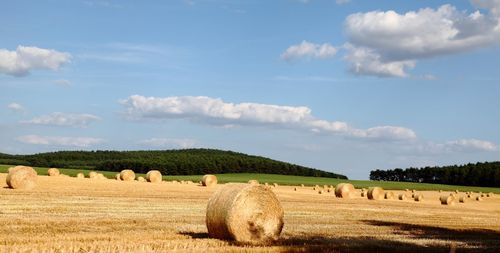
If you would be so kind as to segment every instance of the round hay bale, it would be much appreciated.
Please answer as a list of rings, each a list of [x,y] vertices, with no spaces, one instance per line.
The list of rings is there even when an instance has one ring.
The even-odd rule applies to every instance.
[[[140,176],[138,178],[137,176],[137,181],[142,182],[146,182],[146,179],[144,177]]]
[[[318,194],[322,194],[324,192],[321,190],[322,189],[318,190]]]
[[[459,201],[461,203],[465,203],[467,201],[467,197],[463,196],[460,196]]]
[[[79,173],[75,176],[78,178],[85,178],[85,175],[84,174],[80,172],[81,173]]]
[[[459,192],[458,188],[456,191],[455,189],[455,193],[458,194]]]
[[[399,193],[398,198],[400,200],[406,200],[407,198],[406,194],[402,194],[404,193],[400,194]]]
[[[48,176],[58,176],[60,175],[60,171],[56,168],[49,168],[47,172],[48,174]]]
[[[147,172],[146,177],[147,181],[153,183],[158,183],[162,182],[162,175],[160,171],[156,170],[151,170]]]
[[[327,185],[323,185],[324,190],[325,189],[328,189],[330,187]]]
[[[335,193],[336,197],[343,198],[351,198],[353,193],[354,195],[355,193],[355,189],[353,185],[349,183],[341,183],[337,185],[335,189]]]
[[[268,182],[267,182],[263,185],[268,186],[269,186]]]
[[[116,180],[121,181],[121,178],[120,173],[116,173],[118,174],[115,174],[115,178]]]
[[[405,189],[406,192],[409,192],[409,189]]]
[[[301,184],[301,187],[304,187],[304,184]]]
[[[417,191],[414,189],[412,189],[411,192],[414,193]]]
[[[421,194],[415,194],[414,199],[415,201],[419,202],[423,200],[423,195]]]
[[[485,194],[483,193],[479,195],[481,196],[480,197],[484,198],[485,196]]]
[[[490,192],[485,195],[488,197],[493,197],[494,195],[494,193]]]
[[[284,224],[283,220],[284,212],[279,201],[273,192],[265,187],[260,185],[236,184],[226,184],[215,192],[208,201],[206,216],[206,224],[208,231],[209,237],[226,240],[233,240],[240,242],[253,244],[268,243],[277,240],[282,230]]]
[[[89,174],[89,178],[94,179],[98,176],[98,173],[94,171],[90,171]]]
[[[121,180],[126,181],[134,181],[135,179],[135,175],[134,171],[127,169],[126,170],[122,170],[120,173],[120,176]]]
[[[449,195],[447,196],[442,196],[440,197],[440,201],[442,205],[454,205],[455,203],[455,198],[453,196]]]
[[[362,191],[361,193],[361,197],[366,197],[366,192]]]
[[[273,183],[274,188],[275,187],[278,187],[278,184],[277,183]]]
[[[173,180],[172,183],[177,184],[180,182],[176,180]]]
[[[36,187],[37,181],[37,173],[32,167],[26,166],[16,166],[8,169],[8,174],[6,178],[6,182],[9,187],[13,189],[23,189],[28,190],[32,189]]]
[[[315,187],[312,188],[315,192],[317,188]]]
[[[331,189],[329,188],[326,190],[329,194],[331,191]]]
[[[105,177],[102,173],[98,173],[96,178],[99,179],[107,179],[107,177]]]
[[[440,193],[442,193],[442,190],[437,191]]]
[[[394,192],[385,192],[385,194],[384,198],[387,199],[394,199],[395,197],[395,196]]]
[[[476,199],[476,201],[482,201],[483,200],[482,196],[477,196]]]
[[[368,199],[373,200],[380,200],[384,198],[384,192],[383,188],[379,187],[370,187],[367,194],[368,198]]]
[[[473,195],[469,194],[468,193],[467,198],[472,198],[472,196]]]
[[[297,191],[297,187],[294,187],[294,191]]]
[[[260,184],[258,180],[251,179],[253,180],[249,180],[248,183],[248,184],[253,185],[259,185]]]
[[[216,176],[214,175],[206,174],[208,175],[204,175],[202,179],[202,185],[208,187],[217,185],[218,181]]]

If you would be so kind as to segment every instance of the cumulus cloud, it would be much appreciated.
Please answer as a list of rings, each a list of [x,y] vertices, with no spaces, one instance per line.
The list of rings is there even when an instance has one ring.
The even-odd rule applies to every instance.
[[[185,149],[194,147],[197,143],[196,140],[190,139],[165,138],[151,138],[144,140],[140,141],[140,144],[147,146],[155,147],[170,148],[178,148]]]
[[[394,11],[374,11],[363,13],[356,13],[348,16],[345,21],[345,28],[348,39],[346,60],[351,64],[350,69],[354,74],[367,75],[402,77],[409,75],[406,73],[415,66],[417,60],[468,51],[484,47],[500,44],[500,7],[498,0],[472,0],[473,5],[479,8],[486,9],[486,12],[477,11],[470,13],[457,10],[453,5],[444,5],[436,9],[425,8],[400,14]]]
[[[91,123],[95,121],[100,120],[100,118],[94,115],[90,114],[77,114],[67,113],[55,112],[48,115],[43,115],[32,119],[28,121],[23,121],[22,123],[32,124],[37,125],[44,125],[61,126],[82,127],[86,127]]]
[[[317,59],[324,59],[333,57],[337,53],[337,49],[331,45],[327,43],[321,44],[315,44],[307,41],[303,41],[297,45],[293,45],[286,49],[284,53],[282,53],[281,57],[283,60],[290,61],[300,59],[305,59],[303,58],[310,59],[312,58]]]
[[[64,64],[70,62],[71,56],[69,53],[59,52],[52,49],[46,49],[35,47],[18,46],[15,51],[11,51],[4,49],[0,49],[0,73],[15,76],[24,76],[29,74],[31,70],[43,69],[52,70],[57,70]]]
[[[62,146],[85,147],[89,147],[103,142],[103,139],[87,137],[73,137],[51,136],[27,135],[23,136],[17,137],[17,140],[23,143],[38,145]]]
[[[185,119],[197,122],[223,126],[258,126],[305,130],[321,133],[337,134],[350,137],[377,140],[411,140],[417,138],[413,130],[407,128],[395,126],[379,126],[367,129],[356,129],[341,121],[329,121],[315,118],[310,108],[302,106],[287,106],[253,103],[228,103],[218,98],[214,98],[202,96],[164,97],[166,98],[146,97],[138,95],[133,95],[121,102],[126,108],[126,116],[138,119]]]
[[[7,105],[7,108],[13,112],[24,112],[25,110],[25,109],[21,104],[17,103],[13,102],[15,103],[11,103]]]

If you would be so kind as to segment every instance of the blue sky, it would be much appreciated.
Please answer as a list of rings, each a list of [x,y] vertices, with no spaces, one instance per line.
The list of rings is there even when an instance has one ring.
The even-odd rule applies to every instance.
[[[206,147],[244,152],[345,174],[351,178],[366,179],[371,169],[450,164],[500,160],[500,103],[497,97],[500,92],[500,0],[444,1],[337,1],[333,0],[233,1],[218,0],[168,1],[3,1],[0,18],[0,152],[19,154],[61,150],[81,150],[110,149],[122,150]]]

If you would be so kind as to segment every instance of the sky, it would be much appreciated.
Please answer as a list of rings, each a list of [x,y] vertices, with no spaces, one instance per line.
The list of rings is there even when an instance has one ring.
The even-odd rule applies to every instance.
[[[25,154],[63,150],[150,150],[196,148],[215,148],[253,154],[343,174],[353,179],[368,179],[370,170],[457,164],[500,160],[500,0],[441,1],[419,0],[398,1],[382,0],[298,0],[252,1],[209,0],[149,1],[53,0],[25,1],[1,2],[0,30],[0,153]]]

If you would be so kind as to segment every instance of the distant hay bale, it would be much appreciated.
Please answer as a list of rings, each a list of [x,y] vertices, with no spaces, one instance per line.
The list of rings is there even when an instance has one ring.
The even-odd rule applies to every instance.
[[[253,244],[268,243],[277,240],[282,230],[284,224],[283,220],[284,212],[279,201],[273,192],[264,186],[259,185],[237,184],[226,184],[215,192],[208,201],[206,216],[206,224],[209,237],[213,238]]]
[[[461,203],[465,203],[467,201],[467,197],[463,196],[460,196],[459,201]]]
[[[419,202],[423,200],[423,195],[421,194],[415,194],[414,199],[415,201]]]
[[[477,196],[476,199],[476,201],[482,201],[483,200],[482,196]]]
[[[9,187],[13,189],[20,189],[29,190],[35,188],[37,184],[37,173],[32,167],[26,166],[16,166],[8,168],[8,174],[6,178],[6,182]]]
[[[120,176],[121,180],[126,181],[134,181],[135,179],[135,175],[134,171],[127,169],[120,171]]]
[[[48,174],[48,176],[58,176],[60,175],[60,171],[56,168],[49,168],[47,172]]]
[[[485,195],[488,197],[493,197],[494,195],[494,193],[490,192]]]
[[[417,191],[414,189],[412,189],[411,192],[414,193]]]
[[[324,192],[321,190],[322,189],[318,190],[318,194],[322,194]]]
[[[407,195],[402,193],[398,195],[398,199],[401,200],[406,200],[407,199]]]
[[[277,183],[273,183],[274,188],[275,187],[278,187],[278,184]]]
[[[329,188],[326,190],[329,194],[331,191],[331,189]]]
[[[116,180],[121,181],[121,178],[120,173],[116,173],[118,174],[115,174],[115,178]]]
[[[267,182],[263,185],[268,186],[269,186],[268,182]]]
[[[94,171],[90,171],[89,174],[89,178],[93,179],[97,177],[98,175],[98,173]]]
[[[182,180],[181,179],[180,184],[185,184],[185,182],[186,181]]]
[[[366,195],[367,195],[365,191],[362,191],[361,193],[361,197],[366,197]]]
[[[180,182],[176,180],[173,180],[172,183],[177,184]]]
[[[315,187],[312,188],[315,192],[317,188]]]
[[[206,174],[208,175],[204,175],[202,179],[202,185],[208,187],[217,185],[218,181],[216,176],[214,175]]]
[[[468,193],[467,198],[472,198],[472,196],[473,195],[469,194]]]
[[[456,191],[455,189],[455,193],[458,194],[459,192],[458,188]]]
[[[323,185],[324,190],[325,189],[328,189],[330,187],[327,185]]]
[[[354,195],[355,193],[355,189],[353,185],[349,183],[341,183],[337,185],[335,189],[335,193],[336,197],[343,198],[351,198],[353,193]]]
[[[297,187],[294,187],[294,191],[297,191]]]
[[[321,187],[319,185],[315,185],[315,188],[318,189]]]
[[[144,177],[140,176],[138,178],[137,176],[137,181],[142,182],[146,182],[146,179]]]
[[[373,200],[380,200],[384,198],[384,192],[383,188],[379,187],[370,187],[367,194],[368,198],[368,199]]]
[[[149,182],[154,183],[158,183],[162,182],[162,175],[160,171],[156,170],[151,170],[147,172],[146,176],[146,180]]]
[[[84,174],[80,172],[81,173],[79,173],[75,176],[78,178],[85,178],[85,175]]]
[[[105,177],[102,173],[98,173],[96,178],[99,179],[107,179],[107,177]]]
[[[394,192],[385,192],[385,194],[384,198],[387,199],[394,199],[395,197],[395,196]]]
[[[249,180],[248,183],[248,184],[253,185],[259,185],[259,181],[258,180],[252,179],[253,180]]]
[[[442,196],[440,197],[440,201],[442,205],[454,205],[455,203],[455,198],[453,196],[449,195],[447,196]]]
[[[304,187],[304,184],[301,184],[301,187]]]
[[[442,190],[437,191],[440,193],[442,193]]]
[[[480,197],[484,198],[486,196],[483,192],[481,195],[480,193]]]
[[[409,192],[409,189],[405,189],[406,192]]]

